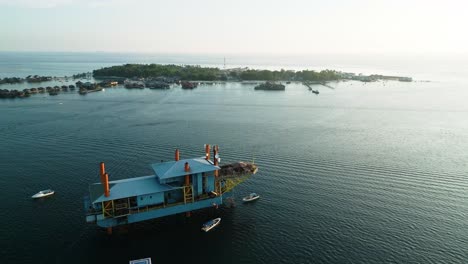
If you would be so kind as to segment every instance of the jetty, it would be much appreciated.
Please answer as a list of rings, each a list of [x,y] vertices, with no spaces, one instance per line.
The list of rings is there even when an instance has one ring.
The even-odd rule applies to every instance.
[[[310,91],[314,91],[312,87],[310,86],[315,85],[321,85],[323,86],[334,90],[335,88],[332,86],[331,86],[325,82],[302,82],[302,84],[308,87]]]
[[[308,87],[309,91],[310,91],[315,94],[317,95],[319,94],[319,90],[313,90],[311,86],[312,84],[308,82],[303,82],[304,85]]]
[[[411,82],[414,80],[410,77],[398,76],[390,76],[377,74],[365,75],[361,74],[357,75],[353,73],[341,73],[344,78],[344,79],[355,80],[363,82],[373,82],[381,80],[386,81],[394,81],[407,82]]]
[[[100,87],[98,87],[94,89],[89,89],[89,90],[85,88],[79,88],[81,89],[77,92],[81,95],[85,95],[89,93],[101,91],[104,89]]]
[[[86,221],[107,229],[108,233],[112,233],[112,227],[183,213],[188,217],[195,211],[207,208],[218,208],[223,202],[223,196],[244,181],[257,172],[258,168],[254,163],[240,162],[219,166],[220,159],[218,146],[205,145],[205,156],[196,158],[180,159],[180,152],[176,148],[174,161],[154,163],[150,165],[155,175],[144,176],[113,181],[109,180],[109,175],[103,162],[100,165],[100,182],[91,184],[89,188],[89,195],[84,198],[84,203],[86,210]]]

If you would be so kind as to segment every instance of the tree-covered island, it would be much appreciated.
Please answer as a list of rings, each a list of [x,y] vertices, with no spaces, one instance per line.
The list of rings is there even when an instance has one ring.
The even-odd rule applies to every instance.
[[[342,73],[336,71],[330,70],[315,71],[311,70],[296,71],[284,70],[277,70],[273,71],[267,70],[259,70],[244,68],[227,69],[223,70],[218,68],[211,67],[170,65],[152,64],[127,64],[103,68],[93,71],[93,76],[96,78],[121,77],[128,78],[160,78],[162,77],[177,80],[218,81],[241,81],[248,80],[271,81],[330,81],[343,79]]]

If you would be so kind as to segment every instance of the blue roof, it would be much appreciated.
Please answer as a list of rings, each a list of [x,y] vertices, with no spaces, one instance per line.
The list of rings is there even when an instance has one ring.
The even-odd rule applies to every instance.
[[[182,176],[188,174],[185,171],[185,163],[188,161],[190,168],[189,174],[193,174],[214,171],[220,169],[220,167],[216,166],[210,161],[205,160],[202,156],[202,158],[187,159],[176,161],[157,163],[151,164],[151,168],[152,167],[156,175],[161,183],[166,182],[166,179]]]
[[[110,191],[110,196],[105,198],[104,194],[104,190],[101,183],[95,183],[90,185],[90,189],[91,199],[92,203],[94,203],[124,198],[143,195],[150,194],[167,191],[175,188],[174,187],[164,184],[159,183],[154,175],[150,176],[146,176],[121,180],[113,181],[109,181]]]

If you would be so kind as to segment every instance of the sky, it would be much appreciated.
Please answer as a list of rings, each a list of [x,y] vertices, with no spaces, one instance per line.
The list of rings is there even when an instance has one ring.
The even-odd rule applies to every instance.
[[[254,53],[285,54],[349,53],[353,54],[370,53],[468,53],[468,1],[460,0],[435,1],[431,0],[301,0],[278,1],[274,0],[133,0],[0,0],[0,51],[25,51],[124,52],[244,54]]]

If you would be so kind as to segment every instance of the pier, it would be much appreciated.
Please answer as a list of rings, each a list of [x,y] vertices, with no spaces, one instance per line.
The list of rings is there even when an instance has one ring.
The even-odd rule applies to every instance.
[[[335,89],[332,87],[327,85],[327,84],[320,82],[315,83],[307,82],[303,82],[303,85],[307,86],[309,90],[310,91],[315,94],[317,95],[319,94],[319,90],[313,90],[312,85],[317,84],[322,85],[328,87],[332,89]]]

